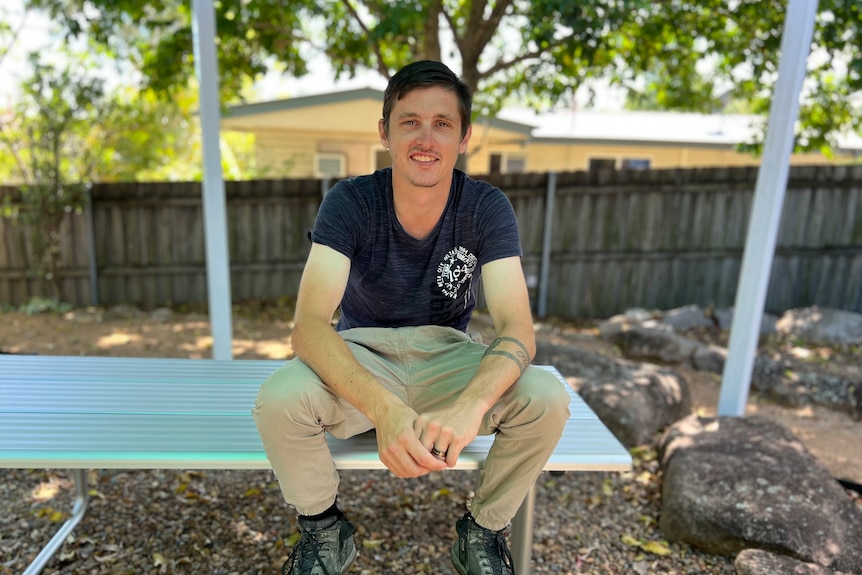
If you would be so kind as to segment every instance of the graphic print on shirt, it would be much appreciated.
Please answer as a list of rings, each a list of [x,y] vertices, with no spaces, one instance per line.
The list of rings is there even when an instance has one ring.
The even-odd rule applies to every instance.
[[[469,288],[477,263],[477,256],[462,246],[458,246],[447,253],[437,268],[437,286],[443,294],[454,300],[458,298],[463,286],[467,283],[468,289],[464,291],[465,303],[469,297]]]

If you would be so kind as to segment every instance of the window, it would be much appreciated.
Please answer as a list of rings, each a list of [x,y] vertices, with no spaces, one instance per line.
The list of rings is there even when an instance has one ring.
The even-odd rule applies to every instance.
[[[526,156],[512,155],[504,153],[490,153],[489,169],[489,173],[524,173],[526,170]]]
[[[608,170],[614,170],[616,167],[616,158],[590,158],[588,167],[589,171]]]
[[[624,170],[649,170],[651,163],[649,159],[639,158],[623,158],[621,168]]]
[[[346,177],[346,160],[344,154],[330,153],[318,153],[315,158],[315,177],[319,178]]]

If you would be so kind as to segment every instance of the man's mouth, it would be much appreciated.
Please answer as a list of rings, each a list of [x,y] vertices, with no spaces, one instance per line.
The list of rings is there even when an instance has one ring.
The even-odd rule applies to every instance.
[[[437,157],[433,155],[422,153],[414,153],[410,156],[412,160],[419,162],[432,162],[437,161]]]

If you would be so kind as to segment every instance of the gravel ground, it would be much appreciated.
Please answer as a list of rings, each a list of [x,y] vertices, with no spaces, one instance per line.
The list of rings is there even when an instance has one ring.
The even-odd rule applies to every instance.
[[[289,553],[296,529],[294,512],[285,506],[271,471],[102,471],[90,473],[91,509],[45,570],[45,574],[203,574],[276,574]],[[637,452],[633,470],[625,473],[592,473],[543,474],[538,481],[533,552],[533,574],[629,574],[644,575],[733,574],[732,558],[707,555],[681,544],[667,543],[658,528],[661,477],[653,451]],[[360,554],[351,574],[380,574],[453,573],[447,554],[454,537],[454,523],[463,513],[479,476],[476,472],[450,471],[410,480],[397,479],[384,471],[343,471],[340,505],[356,525]],[[206,322],[195,314],[182,314],[165,321],[127,317],[76,320],[54,314],[27,315],[7,312],[1,319],[0,346],[6,352],[51,355],[111,355],[181,357],[209,357],[211,342]],[[20,574],[68,516],[73,485],[61,470],[0,470],[0,575]],[[289,310],[264,306],[240,314],[235,323],[235,358],[289,358]],[[845,415],[818,410],[801,415],[782,409],[795,416],[793,428],[810,442],[823,436],[822,456],[829,455],[839,475],[859,481],[859,473],[851,474],[847,457],[857,459],[858,436],[852,434],[837,442],[836,433],[860,427]],[[821,367],[845,366],[842,376],[858,376],[860,350],[853,348],[844,353],[814,347],[813,356]],[[545,327],[539,335],[550,341],[570,342],[602,353],[607,345],[584,333],[595,331]],[[835,426],[818,428],[801,423],[834,420]],[[772,405],[756,404],[761,412]],[[776,354],[787,346],[774,345]]]
[[[267,471],[97,471],[90,472],[91,509],[43,573],[73,574],[160,574],[164,573],[275,574],[289,553],[295,530],[295,514],[284,505],[273,474]],[[534,574],[733,574],[732,558],[704,555],[686,545],[665,543],[657,526],[659,507],[658,465],[653,452],[638,453],[632,472],[543,474],[538,481],[533,552]],[[339,504],[356,526],[360,555],[350,573],[383,574],[455,573],[448,562],[448,550],[454,538],[454,521],[463,514],[479,473],[454,470],[402,481],[384,471],[344,471]],[[63,472],[48,470],[0,470],[0,574],[19,574],[65,518],[73,487]]]

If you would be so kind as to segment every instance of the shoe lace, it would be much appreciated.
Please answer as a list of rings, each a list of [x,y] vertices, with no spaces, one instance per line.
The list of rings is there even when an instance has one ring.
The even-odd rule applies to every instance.
[[[490,531],[485,531],[485,536],[483,540],[484,553],[490,564],[490,570],[489,575],[493,575],[509,573],[514,575],[513,559],[507,544],[504,529],[496,532]]]
[[[295,565],[298,565],[298,575],[311,575],[316,565],[319,565],[324,575],[331,575],[319,553],[327,542],[318,540],[316,530],[303,531],[299,542],[297,544],[282,567],[282,575],[290,575]]]

